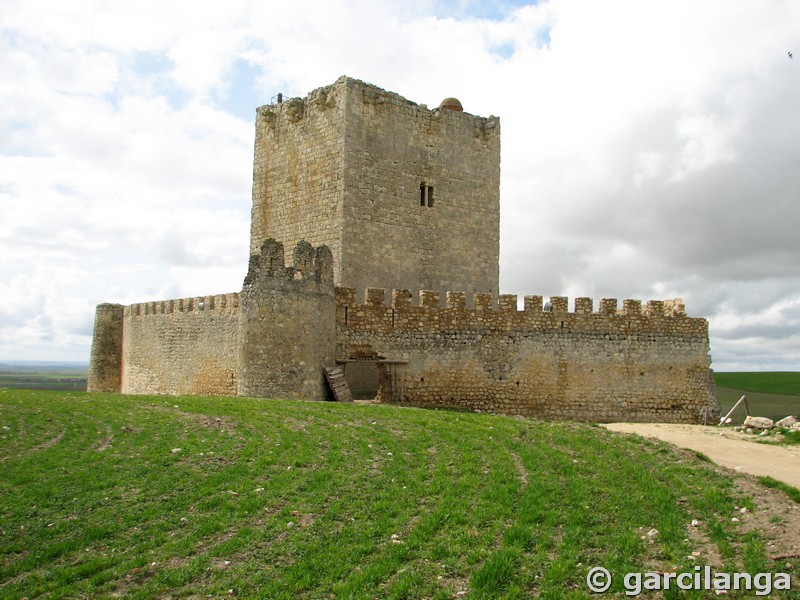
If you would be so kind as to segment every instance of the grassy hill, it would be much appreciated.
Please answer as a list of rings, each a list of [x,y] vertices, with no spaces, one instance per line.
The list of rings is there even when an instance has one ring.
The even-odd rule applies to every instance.
[[[621,573],[646,570],[693,569],[692,550],[702,547],[701,565],[714,558],[730,571],[743,568],[753,573],[772,569],[762,537],[756,532],[742,533],[730,519],[736,507],[753,505],[728,478],[702,459],[651,440],[617,435],[590,425],[542,423],[518,418],[380,406],[226,398],[141,397],[0,389],[0,597],[73,597],[406,598],[498,598],[590,598],[585,580],[589,567],[601,565],[618,575],[611,590],[621,593]]]
[[[750,413],[756,416],[763,416],[778,420],[788,415],[800,415],[800,373],[796,372],[740,372],[718,373],[714,372],[714,377],[717,395],[724,415],[743,394],[747,396]],[[742,409],[735,414],[735,420],[741,421],[746,411]]]

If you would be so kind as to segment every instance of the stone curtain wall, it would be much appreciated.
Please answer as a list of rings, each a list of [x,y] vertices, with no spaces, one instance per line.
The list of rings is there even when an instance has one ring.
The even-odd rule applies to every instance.
[[[344,228],[341,285],[355,288],[360,292],[367,287],[404,288],[499,293],[499,237],[500,123],[497,117],[486,118],[440,108],[431,110],[395,94],[357,80],[347,79],[341,83],[346,86],[344,166]],[[432,187],[432,206],[421,206],[420,184]]]
[[[93,390],[139,394],[247,396],[323,400],[327,397],[322,367],[335,365],[335,301],[331,252],[326,246],[314,248],[305,241],[295,247],[292,266],[285,267],[283,245],[268,239],[253,257],[241,293],[136,304],[127,306],[105,304],[98,306],[91,366]]]
[[[437,292],[420,292],[419,306],[413,306],[408,290],[394,290],[392,306],[384,304],[384,290],[368,290],[364,304],[357,303],[353,289],[337,288],[337,356],[344,358],[355,352],[371,351],[387,359],[406,360],[391,396],[406,405],[461,408],[545,418],[587,420],[600,422],[619,421],[701,422],[704,414],[710,423],[720,412],[711,381],[707,321],[686,316],[681,303],[652,301],[643,307],[639,301],[626,300],[618,311],[616,300],[602,300],[598,312],[594,312],[590,298],[577,298],[574,312],[568,312],[566,297],[551,298],[552,311],[544,312],[541,296],[525,296],[525,310],[517,311],[517,296],[502,295],[495,307],[489,294],[475,294],[474,308],[466,308],[465,293],[447,293],[446,306],[441,306]],[[383,389],[380,396],[386,400],[390,395]]]
[[[327,398],[323,367],[334,367],[335,329],[335,300],[333,278],[333,262],[330,250],[325,246],[314,248],[307,242],[300,242],[294,250],[292,267],[285,266],[283,245],[273,240],[263,242],[260,253],[252,256],[241,294],[241,309],[239,327],[239,370],[238,395],[245,396],[323,400]]]
[[[122,393],[140,394],[199,395],[235,395],[237,386],[239,294],[221,295],[136,304],[124,308],[124,330],[122,348]]]
[[[515,295],[475,294],[470,308],[465,293],[448,292],[443,304],[437,291],[422,291],[415,303],[409,290],[394,290],[388,305],[385,289],[367,289],[364,302],[358,302],[353,288],[333,287],[333,260],[329,248],[300,243],[294,249],[292,266],[286,266],[282,244],[268,239],[251,259],[242,293],[98,308],[90,372],[95,390],[115,391],[115,371],[120,365],[122,393],[228,395],[322,400],[328,398],[322,370],[340,359],[379,359],[375,370],[381,400],[423,407],[447,407],[558,419],[613,421],[711,422],[720,415],[709,370],[710,365],[707,320],[687,317],[681,301],[632,301],[601,300],[596,311],[590,298],[577,298],[570,313],[566,297],[553,297],[546,306],[540,296],[525,296],[523,310],[518,310]]]

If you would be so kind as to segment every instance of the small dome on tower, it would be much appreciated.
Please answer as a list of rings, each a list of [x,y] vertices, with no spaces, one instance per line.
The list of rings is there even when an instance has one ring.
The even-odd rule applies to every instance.
[[[440,103],[439,108],[442,108],[459,112],[463,112],[463,107],[461,103],[458,99],[452,97],[448,97]]]

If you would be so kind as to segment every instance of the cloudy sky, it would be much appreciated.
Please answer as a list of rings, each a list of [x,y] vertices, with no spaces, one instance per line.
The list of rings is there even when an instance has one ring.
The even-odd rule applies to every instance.
[[[346,74],[434,107],[446,96],[457,96],[469,113],[502,118],[501,291],[507,293],[653,299],[684,297],[689,315],[709,318],[715,370],[800,370],[800,2],[793,0],[543,0],[537,3],[415,0],[172,1],[0,0],[0,359],[88,360],[95,304],[106,301],[124,303],[238,291],[247,267],[254,111],[278,93],[299,97]]]

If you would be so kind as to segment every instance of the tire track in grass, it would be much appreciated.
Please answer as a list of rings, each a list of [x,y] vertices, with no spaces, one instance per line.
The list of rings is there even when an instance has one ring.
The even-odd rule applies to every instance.
[[[268,589],[275,593],[287,593],[280,583],[287,572],[291,571],[300,579],[307,579],[310,575],[315,582],[323,565],[317,565],[312,575],[308,564],[315,559],[306,552],[315,548],[321,538],[336,539],[335,522],[330,519],[331,512],[339,512],[348,506],[347,498],[342,498],[332,504],[323,497],[328,488],[349,489],[349,483],[360,470],[338,468],[344,446],[338,437],[341,432],[326,429],[324,423],[302,422],[313,431],[303,431],[304,427],[297,427],[299,419],[295,418],[283,425],[282,417],[268,416],[274,437],[282,440],[286,455],[274,463],[275,472],[284,480],[284,485],[276,487],[274,478],[268,482],[266,493],[274,498],[265,508],[267,512],[257,519],[263,519],[263,524],[255,523],[251,542],[232,556],[233,546],[226,548],[226,540],[209,550],[226,568],[245,568],[255,560],[261,563],[263,574],[269,574]],[[302,451],[298,457],[299,446],[292,444],[292,435],[298,436],[302,441],[308,433],[315,442],[312,446],[302,443]],[[326,447],[325,457],[321,458],[313,455],[318,451],[317,435]],[[332,470],[344,479],[332,483],[325,474]],[[298,547],[290,562],[285,562],[287,548]],[[291,478],[285,469],[298,461],[306,465],[291,469]],[[261,437],[257,426],[249,430],[257,439]],[[292,529],[287,526],[289,519],[296,522]],[[314,538],[313,542],[304,541],[309,534]],[[307,495],[312,489],[314,498]],[[312,430],[318,426],[319,432]]]
[[[114,529],[102,524],[90,524],[85,521],[88,510],[70,502],[76,485],[80,487],[81,472],[97,480],[98,473],[92,470],[98,464],[87,465],[87,452],[94,440],[92,434],[97,433],[97,428],[82,421],[83,414],[70,405],[65,408],[54,401],[52,417],[42,417],[63,427],[59,434],[35,447],[20,457],[16,472],[37,485],[26,485],[20,477],[15,483],[20,494],[16,502],[29,507],[16,536],[6,540],[12,543],[5,550],[15,554],[15,547],[27,548],[22,554],[17,553],[16,564],[3,565],[11,568],[5,574],[15,573],[11,582],[25,581],[25,588],[34,589],[43,585],[47,588],[58,587],[59,583],[45,584],[45,581],[60,581],[65,585],[70,582],[97,576],[97,566],[84,563],[85,549],[103,539]],[[74,472],[70,473],[57,465],[62,464],[64,455],[69,455]],[[50,562],[46,577],[41,577],[41,569],[36,566],[44,561]],[[39,452],[55,448],[57,452],[50,452],[45,456],[35,456],[34,451]],[[30,538],[46,540],[46,544],[30,544]]]
[[[110,448],[114,439],[114,434],[112,433],[112,429],[110,425],[106,425],[105,431],[107,435],[95,445],[93,449],[97,452],[102,452]]]
[[[106,432],[112,426],[107,423],[114,420],[117,411],[114,411],[114,416],[110,415],[106,412],[99,411],[94,415],[81,415],[81,411],[76,411],[72,411],[73,416],[80,416],[85,417],[86,422],[95,424],[93,426],[83,427],[85,433],[100,434],[102,431],[100,423],[106,423]],[[93,435],[91,440],[89,435],[85,435],[78,439],[73,436],[72,446],[75,446],[78,453],[74,464],[77,465],[81,463],[91,463],[97,465],[95,459],[90,458],[91,455],[81,451],[90,449],[98,440]],[[83,511],[85,524],[81,528],[92,527],[91,522],[101,523],[108,518],[103,516],[102,507],[98,506],[84,507]],[[63,543],[59,546],[68,553],[59,560],[62,561],[71,562],[75,560],[80,560],[80,555],[84,553],[77,547],[64,546]],[[140,412],[133,415],[128,411],[128,418],[134,417],[132,422],[137,425],[142,424],[145,429],[154,425],[154,424],[147,421],[147,419],[142,420],[143,414]],[[91,546],[95,543],[104,543],[101,541],[107,537],[105,532],[95,541],[92,539],[86,539],[85,535],[79,536],[85,539],[78,544],[82,548],[85,543]],[[117,485],[120,481],[115,471],[115,467],[109,464],[110,471],[106,470],[110,475],[114,472],[112,476],[114,480],[108,480],[108,485]],[[100,478],[97,483],[93,483],[91,487],[98,487],[98,491],[102,493],[101,487],[103,486],[102,473],[95,473],[96,476]],[[181,436],[181,431],[170,428],[166,435],[166,438]],[[148,487],[158,487],[157,483],[148,478],[141,483],[146,483]],[[107,577],[108,575],[98,571],[91,577]],[[106,570],[110,569],[113,571],[116,567],[113,563]],[[127,402],[135,403],[135,398],[130,398]],[[129,428],[131,431],[136,430],[141,431],[142,428]],[[166,445],[171,446],[170,440],[165,439]],[[131,473],[134,477],[133,483],[136,483],[135,473]],[[111,531],[107,533],[113,536],[115,532]],[[123,526],[123,530],[130,529],[126,526]],[[184,434],[188,431],[184,428],[183,432]],[[113,518],[108,522],[113,524]],[[111,459],[113,462],[118,459]],[[163,422],[159,424],[163,427]],[[114,524],[111,529],[114,530]],[[124,469],[124,465],[120,465]],[[167,480],[167,484],[171,483]],[[179,485],[177,481],[174,483]],[[124,495],[124,488],[122,493]]]
[[[0,406],[0,424],[2,424],[2,429],[0,429],[0,462],[5,462],[25,450],[22,447],[25,436],[25,423],[22,415],[18,407],[9,403],[2,403]],[[10,390],[0,390],[0,401],[4,400],[4,395]]]
[[[60,442],[64,437],[68,429],[64,428],[54,437],[32,448],[28,452],[30,453],[48,449],[51,448]]]
[[[521,485],[520,493],[523,493],[528,484],[528,474],[527,470],[524,465],[521,458],[518,453],[509,450],[517,470],[518,475]]]
[[[66,433],[66,427],[51,417],[46,419],[47,428],[41,428],[42,419],[28,419],[30,408],[18,402],[16,405],[6,404],[2,405],[4,416],[2,433],[5,438],[3,442],[4,450],[1,462],[23,457],[29,454],[45,450],[59,443]],[[41,413],[41,408],[34,412]],[[27,447],[27,444],[36,444]],[[57,429],[60,424],[61,428]]]
[[[195,540],[188,556],[169,558],[166,570],[160,575],[161,581],[172,581],[184,569],[194,570],[201,567],[235,569],[240,565],[248,565],[258,558],[262,559],[263,571],[280,562],[284,569],[290,566],[281,562],[289,536],[303,536],[302,528],[312,526],[311,512],[299,500],[307,497],[306,491],[318,489],[325,485],[325,473],[329,462],[316,456],[318,443],[306,443],[306,439],[316,440],[316,432],[306,430],[317,425],[311,420],[307,421],[295,416],[285,421],[282,416],[277,418],[273,415],[259,415],[255,422],[245,424],[246,447],[254,444],[262,448],[266,440],[282,440],[269,445],[269,453],[277,451],[261,473],[252,480],[252,487],[247,492],[231,481],[231,486],[237,489],[234,502],[253,502],[255,493],[259,499],[248,517],[234,521],[226,528]],[[293,530],[285,527],[290,519],[298,522]],[[263,432],[269,430],[269,437],[265,440]]]
[[[387,410],[370,425],[379,424],[379,432],[364,432],[369,438],[359,438],[362,456],[368,458],[371,452],[363,452],[363,442],[370,441],[378,455],[388,450],[394,454],[389,471],[380,470],[364,484],[365,498],[393,483],[399,490],[388,520],[373,522],[369,515],[363,515],[348,530],[353,534],[360,527],[368,528],[367,538],[374,541],[368,552],[359,558],[360,570],[336,581],[332,591],[344,596],[374,589],[381,589],[379,596],[392,595],[399,588],[405,588],[423,572],[429,572],[434,562],[426,560],[426,553],[435,540],[452,532],[451,513],[460,514],[463,503],[472,501],[471,495],[461,493],[459,486],[446,486],[443,480],[460,480],[466,458],[470,469],[478,468],[468,448],[459,447],[459,440],[449,434],[449,425],[430,427],[416,420],[410,425]],[[420,421],[429,421],[432,413],[421,411],[414,416]],[[378,513],[387,516],[385,510],[379,509]],[[409,453],[402,448],[414,449]],[[379,505],[373,504],[373,512]]]
[[[449,481],[462,481],[462,487],[457,486],[447,502],[441,505],[443,521],[431,541],[438,542],[443,550],[442,559],[433,563],[436,569],[429,578],[436,582],[435,593],[464,594],[470,590],[471,572],[497,560],[494,556],[504,553],[503,544],[515,520],[514,507],[521,488],[512,451],[504,444],[498,442],[504,434],[501,428],[495,431],[495,425],[456,416],[448,424],[448,430],[441,435],[448,437],[448,449],[456,455],[457,470],[448,474]]]
[[[556,529],[557,535],[555,539],[552,532],[556,524],[543,503],[549,503],[552,497],[558,495],[553,490],[564,485],[565,477],[556,466],[553,455],[540,456],[538,444],[544,440],[530,440],[533,444],[524,443],[517,448],[520,438],[509,431],[510,442],[504,449],[508,457],[507,470],[514,475],[517,485],[516,495],[507,501],[511,511],[492,547],[493,551],[478,565],[473,569],[469,581],[471,590],[479,595],[492,595],[504,590],[512,595],[522,593],[521,590],[531,591],[537,571],[544,580],[549,574],[547,570],[560,561],[562,552],[555,550],[564,544],[563,531],[560,527]],[[549,566],[541,570],[536,567],[542,562]],[[537,467],[528,469],[526,462]],[[531,478],[535,481],[535,485],[529,485]]]
[[[95,426],[90,430],[87,426],[86,437],[81,447],[88,448],[95,452],[103,452],[109,448],[114,438],[112,426],[108,420],[115,418],[110,415],[106,418],[102,419],[95,415],[86,411],[84,406],[73,411],[70,416],[74,424],[80,423],[91,423]],[[80,421],[77,417],[81,417]],[[102,434],[106,434],[101,438]]]

